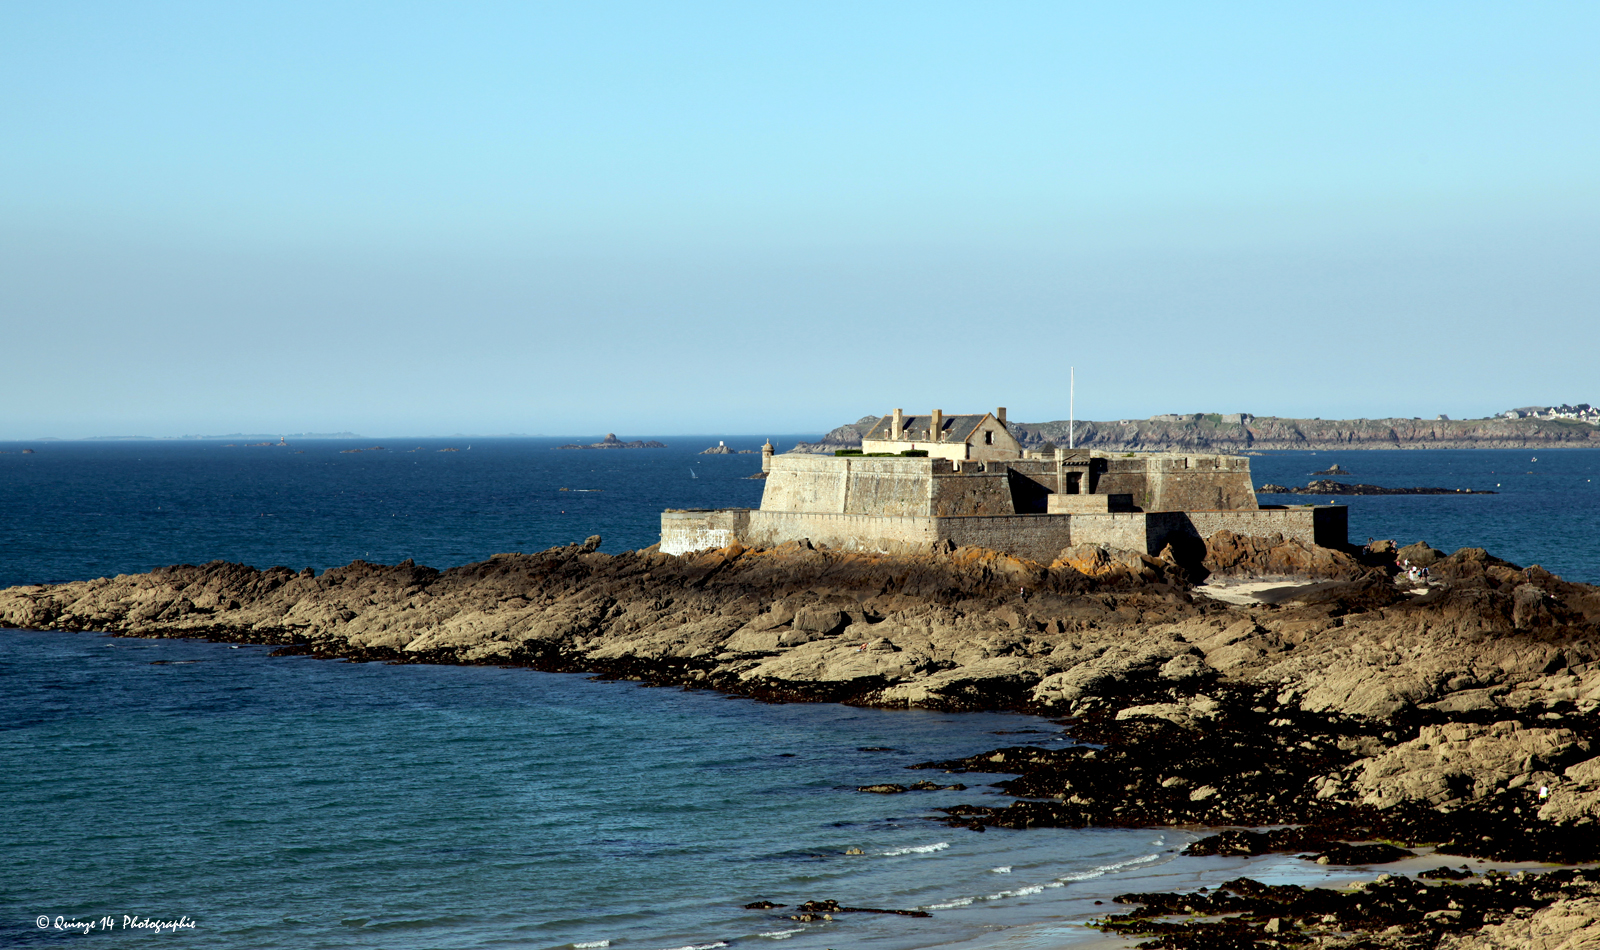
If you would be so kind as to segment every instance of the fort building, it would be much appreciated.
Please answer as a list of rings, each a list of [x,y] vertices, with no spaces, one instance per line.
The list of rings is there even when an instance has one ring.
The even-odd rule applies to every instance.
[[[1106,452],[1057,448],[1026,452],[1007,427],[1004,407],[985,414],[907,416],[897,408],[864,435],[861,450],[831,456],[775,455],[770,445],[762,447],[762,468],[767,477],[758,509],[669,510],[662,513],[661,551],[677,554],[738,543],[762,548],[802,539],[832,548],[887,553],[919,553],[950,545],[983,547],[1050,563],[1065,546],[1096,544],[1154,555],[1170,544],[1203,539],[1224,528],[1240,535],[1278,535],[1324,546],[1342,545],[1347,539],[1347,508],[1340,506],[1260,506],[1254,491],[1247,458],[1212,454]]]

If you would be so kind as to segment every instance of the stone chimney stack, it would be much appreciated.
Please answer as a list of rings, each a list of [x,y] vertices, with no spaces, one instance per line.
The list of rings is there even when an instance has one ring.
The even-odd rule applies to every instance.
[[[943,414],[941,409],[934,409],[931,416],[930,431],[930,440],[936,442],[942,441],[942,434]]]
[[[893,412],[890,434],[891,440],[897,441],[902,439],[904,426],[904,415],[901,408],[896,408]]]
[[[998,407],[995,414],[997,421],[1004,427],[1007,423],[1007,411],[1005,407]]]
[[[774,447],[769,439],[762,447],[761,452],[762,464],[761,471],[764,473],[770,473],[771,463],[774,453]]]

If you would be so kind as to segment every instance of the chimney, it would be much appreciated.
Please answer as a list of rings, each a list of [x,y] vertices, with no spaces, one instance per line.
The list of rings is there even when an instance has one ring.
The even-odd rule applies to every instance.
[[[930,441],[937,442],[942,441],[942,431],[943,417],[942,410],[935,408],[932,412],[930,427]]]
[[[1005,407],[998,407],[994,416],[1003,428],[1007,423],[1007,411]]]
[[[904,422],[904,415],[902,409],[896,408],[893,412],[893,417],[890,432],[890,439],[899,441],[902,437]]]

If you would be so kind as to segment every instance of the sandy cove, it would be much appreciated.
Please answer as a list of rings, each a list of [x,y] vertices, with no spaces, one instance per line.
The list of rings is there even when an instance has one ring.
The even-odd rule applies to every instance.
[[[1068,549],[1050,566],[976,549],[897,557],[816,550],[803,542],[769,550],[726,549],[678,557],[653,551],[599,554],[599,539],[531,555],[510,554],[443,572],[415,565],[352,564],[320,575],[215,562],[100,580],[0,590],[0,626],[276,644],[286,653],[366,661],[516,665],[718,690],[763,698],[955,709],[1018,709],[1059,718],[1092,747],[1007,749],[920,767],[937,773],[1010,772],[1011,806],[949,808],[948,821],[965,827],[1118,826],[1297,827],[1269,832],[1230,831],[1196,842],[1195,853],[1303,852],[1328,864],[1379,864],[1426,844],[1459,858],[1583,862],[1600,859],[1600,630],[1600,590],[1466,548],[1448,556],[1419,545],[1338,552],[1220,534],[1192,564],[1090,548]],[[1410,946],[1591,946],[1579,920],[1600,921],[1600,879],[1580,870],[1557,877],[1441,879],[1422,885],[1407,876],[1372,885],[1383,894],[1330,910],[1315,893],[1242,884],[1210,895],[1142,896],[1142,915],[1108,922],[1117,932],[1149,934],[1163,946],[1231,946],[1255,943]],[[1195,591],[1200,578],[1213,584],[1270,578],[1276,604],[1222,602]],[[1430,565],[1435,586],[1416,593],[1393,583],[1396,555]],[[1223,921],[1172,920],[1185,906]],[[905,779],[890,774],[874,791],[894,791]]]

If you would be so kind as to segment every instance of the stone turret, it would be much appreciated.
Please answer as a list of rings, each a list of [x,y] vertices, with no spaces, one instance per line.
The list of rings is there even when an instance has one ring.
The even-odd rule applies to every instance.
[[[761,449],[761,456],[762,460],[761,471],[764,473],[770,473],[771,469],[771,465],[775,449],[769,438]]]

